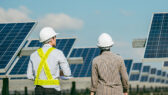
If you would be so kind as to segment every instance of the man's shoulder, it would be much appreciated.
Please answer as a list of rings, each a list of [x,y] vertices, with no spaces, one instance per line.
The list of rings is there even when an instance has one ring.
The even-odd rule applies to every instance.
[[[118,54],[112,53],[115,58],[119,59],[123,59],[122,56],[121,56]]]
[[[101,60],[101,55],[96,56],[93,60],[94,61],[92,62],[97,61]]]
[[[55,48],[54,48],[53,52],[62,53],[63,51],[59,49]]]

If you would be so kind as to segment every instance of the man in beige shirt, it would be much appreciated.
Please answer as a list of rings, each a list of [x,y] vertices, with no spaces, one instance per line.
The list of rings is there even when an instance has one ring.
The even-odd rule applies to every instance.
[[[129,89],[128,82],[128,76],[124,62],[122,58],[122,57],[119,56],[110,52],[110,47],[114,44],[111,37],[106,33],[104,33],[100,35],[98,39],[98,46],[101,50],[101,54],[95,58],[93,59],[92,64],[92,68],[91,85],[91,95],[95,95],[93,94],[100,95],[128,95],[128,87]]]

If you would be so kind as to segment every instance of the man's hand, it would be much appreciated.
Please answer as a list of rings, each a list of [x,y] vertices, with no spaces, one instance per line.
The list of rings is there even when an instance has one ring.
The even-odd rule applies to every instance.
[[[124,95],[128,95],[128,93],[124,93]]]

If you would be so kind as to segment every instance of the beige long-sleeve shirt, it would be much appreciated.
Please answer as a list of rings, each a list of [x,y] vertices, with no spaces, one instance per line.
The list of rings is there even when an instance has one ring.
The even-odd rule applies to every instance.
[[[128,82],[128,76],[125,65],[123,60],[120,56],[116,55],[109,51],[104,51],[102,54],[93,59],[92,64],[92,68],[91,85],[91,90],[92,92],[96,92],[96,95],[123,95],[123,92],[128,92],[128,87],[129,89]]]

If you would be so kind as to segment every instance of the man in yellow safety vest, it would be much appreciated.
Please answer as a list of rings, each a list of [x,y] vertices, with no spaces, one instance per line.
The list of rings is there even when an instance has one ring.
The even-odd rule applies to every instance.
[[[36,85],[35,90],[35,95],[60,95],[61,93],[59,78],[60,76],[60,70],[59,65],[63,71],[63,72],[67,79],[71,78],[71,71],[68,63],[62,51],[59,50],[53,47],[57,46],[56,45],[56,35],[59,34],[55,32],[53,28],[49,27],[44,27],[40,32],[40,42],[44,43],[43,44],[43,46],[33,53],[31,54],[29,62],[27,71],[27,75],[28,79],[30,79],[34,80],[34,85]]]

